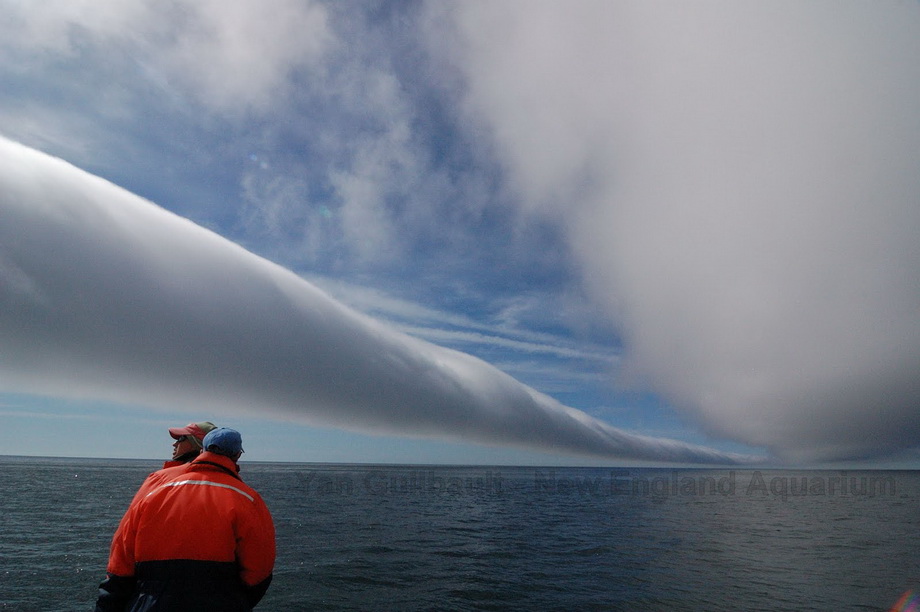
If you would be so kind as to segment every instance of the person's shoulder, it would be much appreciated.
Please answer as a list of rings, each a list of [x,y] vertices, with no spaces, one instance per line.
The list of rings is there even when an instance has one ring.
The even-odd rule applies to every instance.
[[[248,485],[244,485],[246,490],[250,495],[252,499],[252,503],[250,506],[254,512],[255,516],[259,517],[258,521],[265,523],[272,523],[273,519],[267,504],[258,492]]]
[[[146,483],[157,482],[169,478],[173,475],[183,472],[187,464],[183,464],[167,465],[172,462],[167,462],[162,469],[152,472],[146,479]]]
[[[256,503],[264,505],[265,503],[258,491],[245,481],[240,474],[232,475],[225,473],[217,473],[220,475],[215,478],[219,478],[222,482],[247,493]]]
[[[188,468],[189,463],[169,462],[165,462],[163,468],[155,472],[150,476],[161,475],[166,475],[178,473],[184,471]]]
[[[143,498],[160,484],[169,479],[171,475],[181,470],[182,465],[178,465],[161,469],[151,473],[147,476],[139,488],[135,495],[133,504]]]

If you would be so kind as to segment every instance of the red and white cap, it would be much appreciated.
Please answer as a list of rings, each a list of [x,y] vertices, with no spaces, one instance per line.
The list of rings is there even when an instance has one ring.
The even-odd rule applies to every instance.
[[[177,440],[184,436],[190,436],[196,438],[199,443],[203,440],[207,433],[217,428],[212,422],[201,422],[199,423],[190,423],[184,427],[172,428],[168,430],[171,437]]]

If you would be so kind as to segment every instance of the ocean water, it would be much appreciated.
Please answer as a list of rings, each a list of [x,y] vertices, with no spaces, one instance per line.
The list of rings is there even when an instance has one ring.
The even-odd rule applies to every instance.
[[[242,476],[265,497],[276,522],[278,551],[274,582],[258,610],[791,610],[887,610],[903,592],[919,586],[920,472],[800,471],[381,466],[243,463]],[[91,610],[103,575],[111,534],[139,483],[157,464],[144,461],[0,457],[0,610],[65,612]]]

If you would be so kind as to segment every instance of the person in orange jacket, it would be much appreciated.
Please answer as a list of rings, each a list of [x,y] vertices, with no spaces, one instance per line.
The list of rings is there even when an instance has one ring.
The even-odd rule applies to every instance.
[[[238,460],[243,451],[240,433],[230,428],[217,428],[208,433],[203,442],[203,452],[189,463],[163,469],[150,475],[141,487],[121,521],[112,540],[106,578],[101,584],[95,610],[99,612],[125,611],[138,612],[168,611],[173,612],[195,611],[248,612],[262,599],[271,581],[275,557],[275,540],[273,520],[267,507],[257,492],[243,482],[239,475]]]
[[[189,423],[186,427],[168,428],[169,435],[174,439],[172,459],[164,463],[164,468],[190,462],[200,454],[204,437],[216,427],[213,423],[207,421],[198,423]]]

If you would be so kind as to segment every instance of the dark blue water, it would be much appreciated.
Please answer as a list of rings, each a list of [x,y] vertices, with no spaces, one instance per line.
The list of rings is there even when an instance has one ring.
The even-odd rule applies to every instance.
[[[259,610],[886,610],[906,590],[920,585],[917,533],[920,520],[920,472],[697,470],[643,470],[322,465],[245,463],[243,478],[261,492],[275,517],[279,550],[274,582]],[[0,457],[0,609],[61,612],[91,609],[103,574],[111,534],[142,478],[158,466],[149,462]]]

